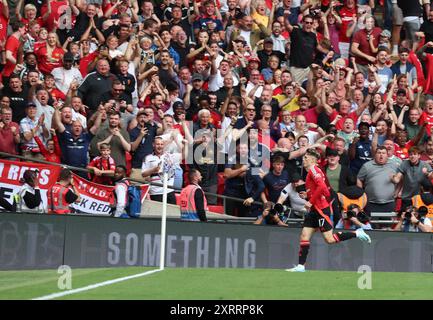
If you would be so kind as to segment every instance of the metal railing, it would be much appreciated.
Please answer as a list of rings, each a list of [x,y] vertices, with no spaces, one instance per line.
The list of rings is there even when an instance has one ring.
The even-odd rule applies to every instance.
[[[45,160],[29,159],[23,156],[0,152],[0,158],[6,158],[20,159],[29,162],[33,162],[57,166],[75,171],[90,173],[90,169],[72,166],[64,164],[53,163]],[[370,221],[370,223],[375,224],[392,225],[397,223],[393,218],[397,217],[395,212],[387,213],[379,213],[375,212],[371,213],[371,217],[376,219]],[[231,222],[231,221],[252,223],[256,219],[253,217],[239,217],[233,216],[233,219],[218,217],[209,217],[208,220],[217,221],[222,221]],[[244,199],[224,195],[216,194],[208,192],[204,192],[206,196],[211,196],[223,199],[224,214],[230,215],[225,212],[225,204],[226,200],[230,200],[243,203]],[[294,225],[298,225],[303,222],[303,218],[287,218],[285,221],[289,224]],[[162,187],[164,184],[152,182],[147,182],[143,184]],[[143,181],[127,177],[129,181],[142,185]],[[179,193],[182,189],[169,185],[168,187]],[[288,207],[288,215],[296,211]],[[262,206],[262,202],[255,201],[254,204]],[[382,218],[387,218],[390,220],[376,220]],[[152,217],[152,215],[146,215],[146,217]]]

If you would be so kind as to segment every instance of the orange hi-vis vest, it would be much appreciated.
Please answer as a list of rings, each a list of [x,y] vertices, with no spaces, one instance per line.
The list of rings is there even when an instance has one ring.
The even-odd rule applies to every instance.
[[[346,212],[351,204],[355,204],[359,206],[362,209],[364,209],[367,204],[367,197],[366,193],[362,193],[364,194],[360,197],[356,199],[351,199],[347,197],[340,193],[338,193],[338,197],[342,208],[344,212]]]
[[[71,209],[70,211],[69,205],[66,200],[66,195],[69,190],[70,189],[58,183],[57,183],[49,190],[48,191],[47,195],[48,203],[48,212],[52,214],[65,214],[70,213]]]
[[[428,211],[427,218],[433,219],[433,204],[427,205],[422,201],[421,195],[417,195],[412,197],[412,205],[416,208],[418,209],[419,207],[424,206],[428,208]]]
[[[200,186],[193,184],[191,184],[186,187],[182,189],[180,196],[180,201],[181,219],[188,221],[200,221],[199,217],[197,213],[197,210],[194,197],[196,191],[198,188],[202,192],[202,190]],[[207,205],[207,201],[205,196],[203,192],[203,198],[205,210],[208,210]]]

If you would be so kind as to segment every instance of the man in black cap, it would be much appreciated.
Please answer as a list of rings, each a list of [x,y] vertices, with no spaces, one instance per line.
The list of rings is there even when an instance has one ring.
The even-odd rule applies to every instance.
[[[284,54],[279,51],[273,50],[273,45],[274,43],[272,38],[268,37],[260,41],[263,41],[263,50],[257,51],[257,55],[261,62],[259,68],[260,71],[268,67],[268,60],[270,56],[274,55],[278,56],[279,60],[280,61],[284,60]]]
[[[393,108],[397,117],[399,117],[403,109],[406,105],[408,105],[407,93],[405,89],[398,89],[396,98],[396,102],[394,103]],[[403,119],[403,124],[405,124],[409,123],[409,113],[405,112]]]
[[[70,52],[66,52],[63,57],[63,67],[54,68],[51,73],[54,77],[56,87],[66,95],[67,94],[72,83],[75,82],[77,86],[80,85],[83,79],[80,71],[75,67],[73,67],[74,61],[74,55]]]
[[[184,104],[186,111],[187,109],[186,118],[188,120],[192,120],[192,117],[197,113],[199,109],[198,102],[199,97],[203,95],[205,92],[203,89],[204,79],[202,74],[198,73],[194,73],[191,78],[192,86],[188,86],[187,91],[184,98]]]

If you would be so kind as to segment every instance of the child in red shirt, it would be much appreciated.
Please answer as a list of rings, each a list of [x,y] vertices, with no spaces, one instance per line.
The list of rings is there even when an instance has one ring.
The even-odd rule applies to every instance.
[[[109,185],[113,185],[112,177],[114,176],[115,167],[116,167],[114,159],[110,156],[111,152],[111,148],[109,144],[105,143],[101,144],[99,149],[100,153],[100,156],[96,157],[91,161],[86,168],[93,171],[93,175],[91,175],[91,181],[100,184]]]
[[[52,138],[47,141],[47,143],[46,147],[37,135],[33,136],[36,142],[37,143],[41,153],[44,157],[46,161],[54,163],[61,163],[61,147],[60,149],[58,138],[54,129],[50,129],[51,134]]]

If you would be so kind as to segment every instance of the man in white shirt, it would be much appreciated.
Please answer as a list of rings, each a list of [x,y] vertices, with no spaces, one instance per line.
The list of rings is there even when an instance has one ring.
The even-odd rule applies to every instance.
[[[164,141],[161,136],[156,136],[153,143],[154,152],[146,156],[143,161],[142,170],[142,177],[149,177],[150,182],[153,183],[163,184],[162,177],[164,167],[171,166],[172,170],[169,170],[168,177],[168,186],[174,186],[174,167],[173,163],[177,163],[181,161],[179,158],[179,154],[171,154],[164,152]],[[151,200],[162,202],[163,192],[163,187],[159,186],[151,185],[149,191]],[[173,189],[167,188],[167,202],[171,204],[176,204],[176,197]]]
[[[75,81],[80,85],[83,80],[81,73],[76,67],[72,67],[74,59],[73,53],[67,52],[63,58],[63,67],[54,68],[51,73],[54,77],[56,87],[66,95],[69,89],[72,82]]]

